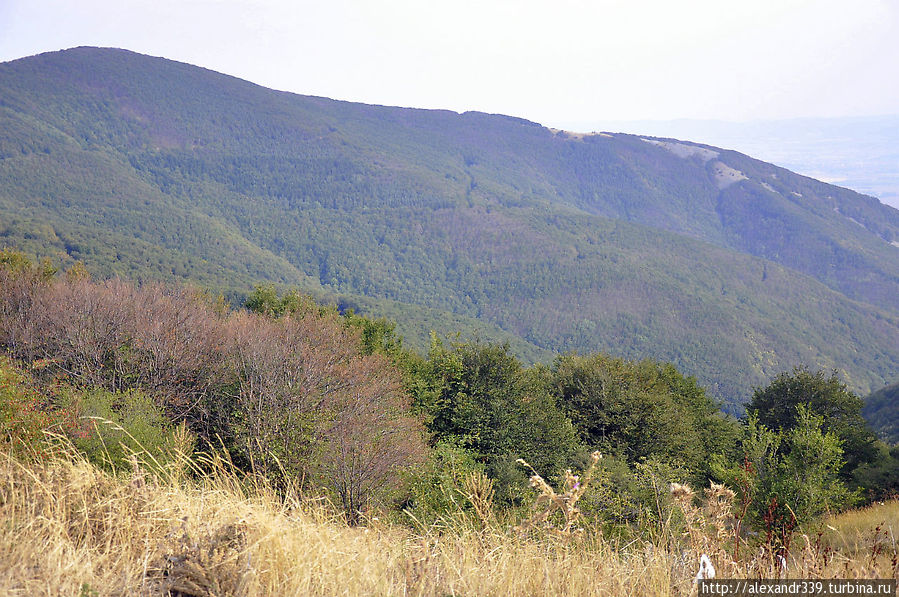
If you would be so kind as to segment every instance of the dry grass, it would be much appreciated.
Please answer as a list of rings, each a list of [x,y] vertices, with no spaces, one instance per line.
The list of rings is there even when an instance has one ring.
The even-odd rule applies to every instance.
[[[117,477],[99,470],[63,446],[56,449],[57,457],[27,464],[0,455],[0,595],[165,595],[190,596],[261,595],[683,595],[690,595],[696,562],[690,554],[645,543],[620,546],[591,533],[579,533],[563,541],[548,533],[518,534],[484,518],[484,524],[417,532],[373,520],[365,527],[350,527],[320,504],[280,498],[260,483],[249,486],[224,463],[211,458],[203,464],[214,472],[198,482],[185,480],[190,462],[157,478],[141,472]],[[856,555],[847,570],[836,556],[822,574],[890,576],[888,557],[869,565],[867,553]],[[471,492],[488,497],[490,488],[472,483]],[[848,519],[840,523],[848,530],[852,524]],[[796,567],[797,574],[810,570]]]
[[[829,518],[826,522],[824,538],[834,550],[847,555],[869,555],[874,546],[885,553],[896,552],[899,541],[899,499],[886,502],[879,502],[866,507],[849,511]]]
[[[674,483],[671,488],[672,494],[687,519],[684,534],[690,546],[692,559],[704,553],[709,555],[714,563],[719,578],[833,578],[854,579],[877,578],[899,578],[899,549],[895,534],[899,527],[899,502],[895,501],[847,512],[827,520],[818,532],[796,530],[785,550],[780,542],[759,544],[741,533],[732,512],[734,492],[714,483],[704,491],[704,498],[699,505],[690,487]]]

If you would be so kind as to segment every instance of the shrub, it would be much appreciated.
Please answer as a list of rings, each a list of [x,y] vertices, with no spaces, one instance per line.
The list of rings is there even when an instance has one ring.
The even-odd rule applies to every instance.
[[[581,500],[581,510],[588,521],[608,535],[628,537],[635,535],[642,537],[657,537],[671,518],[674,506],[669,494],[669,487],[672,482],[682,482],[690,476],[687,471],[657,458],[653,458],[631,465],[622,459],[611,456],[602,459],[599,464],[602,472]]]
[[[726,449],[736,441],[739,428],[735,421],[724,417],[716,404],[692,378],[681,375],[672,365],[646,360],[638,362],[597,354],[585,356],[571,354],[558,357],[550,370],[546,372],[547,382],[559,405],[572,421],[582,442],[592,448],[599,448],[606,454],[614,454],[633,464],[653,458],[687,469],[694,480],[704,481],[709,472],[708,463],[710,455]]]
[[[814,414],[807,406],[801,404],[797,407],[796,424],[792,429],[776,431],[770,430],[751,415],[746,424],[742,444],[744,454],[743,463],[727,463],[721,455],[713,459],[713,471],[737,492],[739,510],[756,529],[767,534],[767,544],[780,552],[788,551],[793,532],[818,521],[825,513],[834,512],[850,504],[854,498],[838,474],[843,463],[841,442],[835,433],[823,431],[823,417]]]
[[[447,521],[463,513],[471,512],[473,506],[467,498],[466,480],[473,475],[484,475],[486,465],[477,461],[474,454],[460,445],[458,441],[451,439],[440,439],[430,451],[427,458],[420,466],[411,468],[406,472],[406,481],[409,493],[403,503],[405,513],[425,529],[440,521]]]
[[[747,408],[747,413],[756,415],[760,423],[773,430],[789,430],[795,428],[799,423],[797,407],[803,405],[816,415],[820,416],[823,430],[835,435],[842,444],[844,464],[841,470],[844,481],[852,479],[852,472],[861,465],[874,462],[878,454],[875,446],[876,436],[862,416],[863,400],[851,392],[835,371],[827,375],[822,371],[812,372],[805,368],[797,367],[790,373],[780,373],[767,387],[756,389]]]
[[[317,309],[288,309],[280,319],[247,312],[227,313],[192,291],[152,283],[139,287],[117,279],[96,283],[79,274],[52,280],[24,268],[0,268],[0,274],[12,283],[0,291],[0,344],[21,360],[48,362],[43,374],[46,382],[60,377],[81,390],[103,389],[113,396],[104,416],[120,427],[125,423],[115,417],[133,412],[127,402],[140,395],[141,413],[133,422],[148,425],[149,443],[158,444],[161,426],[148,409],[152,401],[170,422],[185,421],[204,438],[215,443],[219,435],[247,466],[255,465],[272,479],[306,487],[326,487],[354,520],[365,505],[398,487],[400,469],[419,460],[424,448],[421,423],[409,415],[409,400],[402,388],[400,374],[379,354],[365,355],[357,332],[340,323],[335,312]],[[93,400],[110,398],[103,394],[86,394]]]
[[[69,433],[75,435],[85,435],[72,414],[52,407],[47,398],[35,390],[29,377],[20,370],[7,357],[0,357],[0,449],[19,457],[42,457],[44,449],[45,432]]]
[[[429,428],[438,439],[453,439],[487,465],[486,471],[496,482],[497,497],[507,503],[518,503],[527,494],[526,485],[527,477],[516,461],[520,456],[551,477],[565,469],[584,450],[578,442],[574,428],[551,396],[542,378],[524,369],[518,359],[511,355],[507,344],[457,343],[448,348],[434,337],[423,377],[431,381],[429,390],[418,395],[427,399],[419,406],[427,413]]]
[[[142,391],[111,392],[100,389],[82,391],[69,390],[61,395],[61,403],[89,423],[92,433],[74,439],[73,443],[91,462],[100,467],[115,471],[128,470],[132,465],[131,454],[140,454],[140,461],[146,465],[165,467],[174,460],[176,451],[189,451],[189,447],[184,445],[184,435],[175,433],[175,427],[153,400]]]
[[[408,414],[409,402],[401,386],[399,374],[381,355],[361,355],[357,349],[358,341],[353,333],[335,322],[314,314],[270,320],[246,313],[233,315],[228,324],[233,338],[228,352],[239,382],[234,417],[235,436],[242,451],[270,477],[282,475],[295,479],[310,480],[329,488],[352,520],[356,520],[364,506],[388,488],[397,486],[401,468],[417,463],[424,450],[421,425]]]

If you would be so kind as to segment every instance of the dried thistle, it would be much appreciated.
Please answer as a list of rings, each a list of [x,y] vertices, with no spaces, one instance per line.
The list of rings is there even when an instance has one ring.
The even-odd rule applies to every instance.
[[[540,476],[532,466],[522,459],[516,461],[531,470],[530,485],[539,492],[531,517],[517,526],[516,530],[521,533],[537,526],[541,526],[563,538],[569,538],[576,530],[576,525],[582,515],[576,505],[578,501],[584,494],[597,469],[597,465],[602,456],[599,451],[594,451],[591,455],[591,463],[581,476],[575,475],[569,468],[565,473],[562,490],[558,493]],[[560,527],[553,526],[549,521],[550,516],[556,511],[560,512],[564,519],[564,524]]]
[[[733,503],[736,493],[722,484],[711,483],[709,488],[704,490],[704,502],[698,506],[695,499],[696,493],[686,484],[672,483],[670,490],[673,498],[684,514],[686,525],[684,535],[688,538],[693,554],[709,559],[709,566],[713,560],[726,565],[735,570],[737,565],[735,561],[729,557],[725,547],[729,539],[734,536],[735,520],[733,513]]]
[[[466,476],[463,480],[463,487],[464,491],[459,490],[468,500],[474,508],[482,524],[487,527],[494,521],[493,502],[495,492],[493,480],[483,473],[479,471],[473,471]]]
[[[670,491],[673,498],[680,503],[688,502],[692,500],[693,496],[695,495],[693,490],[688,485],[672,482],[670,486]]]
[[[722,546],[732,535],[732,530],[734,526],[733,504],[736,493],[722,484],[711,483],[709,488],[705,489],[705,502],[704,511],[707,523],[710,523],[714,530],[717,542]]]

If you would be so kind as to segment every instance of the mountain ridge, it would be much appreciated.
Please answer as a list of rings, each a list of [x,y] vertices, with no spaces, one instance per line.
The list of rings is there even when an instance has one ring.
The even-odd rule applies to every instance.
[[[845,369],[856,391],[868,392],[899,376],[899,247],[899,212],[868,198],[723,149],[683,141],[616,134],[574,136],[514,117],[365,105],[275,91],[213,71],[124,51],[81,48],[0,64],[0,241],[43,254],[57,250],[63,260],[81,259],[97,274],[190,280],[215,287],[248,289],[255,282],[268,281],[318,291],[411,303],[489,322],[544,350],[606,350],[620,355],[669,359],[733,404],[748,397],[747,389],[798,363]],[[718,153],[706,161],[701,150],[681,156],[663,143]],[[715,178],[735,171],[746,177],[719,189]]]

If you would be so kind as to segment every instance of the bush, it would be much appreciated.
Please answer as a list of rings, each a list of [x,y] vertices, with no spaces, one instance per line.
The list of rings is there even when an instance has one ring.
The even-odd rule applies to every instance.
[[[421,376],[430,382],[428,391],[420,393],[427,399],[419,405],[427,415],[429,428],[438,439],[451,439],[475,455],[496,482],[496,495],[506,503],[516,503],[531,492],[526,490],[527,475],[516,463],[516,458],[523,458],[552,479],[571,464],[578,455],[585,452],[577,440],[574,428],[549,393],[541,378],[524,369],[518,359],[511,355],[507,344],[457,343],[448,348],[434,338],[426,367]]]
[[[835,434],[841,442],[845,461],[841,471],[844,481],[852,479],[852,472],[861,465],[874,462],[877,457],[877,451],[875,447],[876,436],[862,416],[863,401],[860,397],[852,393],[834,371],[827,376],[823,371],[812,372],[799,366],[790,373],[782,373],[772,380],[768,386],[755,391],[747,408],[747,413],[756,415],[760,423],[773,430],[787,430],[795,428],[798,423],[798,406],[805,405],[813,414],[821,416],[822,430]]]
[[[656,458],[630,465],[622,459],[609,455],[598,463],[602,471],[579,503],[587,521],[599,528],[608,536],[630,536],[635,532],[644,537],[658,536],[662,526],[671,519],[673,508],[669,487],[672,482],[680,482],[689,477],[688,472]]]
[[[288,476],[293,479],[309,480],[328,488],[354,522],[362,509],[388,489],[397,488],[402,468],[417,463],[424,453],[423,430],[419,422],[409,415],[409,399],[403,391],[399,374],[382,355],[361,355],[357,336],[331,318],[310,313],[273,320],[241,312],[228,319],[232,340],[228,356],[238,380],[233,427],[238,448],[270,477]]]
[[[79,274],[53,280],[26,267],[0,267],[0,276],[10,284],[0,287],[0,345],[22,361],[45,361],[44,382],[61,378],[84,392],[88,405],[125,430],[129,424],[153,446],[164,444],[163,416],[173,423],[185,421],[202,437],[216,443],[219,435],[248,468],[254,464],[271,479],[288,484],[327,488],[354,521],[362,508],[397,488],[401,469],[420,460],[424,447],[422,425],[412,416],[400,375],[381,354],[366,355],[357,332],[340,323],[334,311],[287,306],[279,319],[250,312],[228,313],[196,292],[155,283],[137,287],[117,279],[96,283]],[[96,452],[100,447],[86,443],[85,448]],[[110,462],[117,463],[121,456],[110,454]]]
[[[100,467],[115,471],[128,470],[131,465],[131,454],[137,454],[143,466],[165,467],[174,461],[176,451],[190,452],[190,445],[184,443],[188,438],[182,433],[175,433],[175,427],[153,400],[141,391],[111,392],[99,388],[80,392],[72,390],[62,393],[61,401],[64,406],[89,422],[92,433],[74,439],[73,443],[91,462]]]
[[[485,470],[484,464],[477,461],[474,455],[452,439],[444,439],[438,441],[429,453],[427,460],[407,473],[406,479],[408,491],[407,499],[403,503],[404,510],[414,521],[427,528],[440,520],[447,521],[461,513],[472,513],[472,505],[467,498],[465,486],[466,479],[473,475],[484,474]]]
[[[48,399],[34,389],[31,379],[13,364],[8,358],[0,357],[0,449],[17,457],[42,457],[45,451],[46,432],[68,433],[77,436],[85,435],[84,430],[80,428],[75,417],[71,413],[53,408]]]
[[[727,463],[721,455],[713,459],[713,471],[737,492],[739,509],[756,529],[768,535],[767,544],[779,545],[779,549],[788,550],[791,535],[800,528],[816,522],[826,513],[832,513],[850,504],[855,497],[846,487],[839,475],[843,463],[841,442],[837,435],[823,430],[823,417],[814,414],[809,407],[800,404],[797,408],[795,426],[787,430],[772,430],[763,425],[752,414],[747,421],[742,442],[744,459],[741,463]]]
[[[692,481],[704,484],[709,472],[708,463],[711,454],[726,450],[736,442],[739,431],[737,422],[723,416],[717,405],[691,377],[684,377],[672,365],[648,360],[636,362],[599,354],[585,356],[570,354],[559,357],[545,375],[552,394],[574,425],[583,443],[606,454],[614,454],[632,464],[654,459],[670,463],[689,472]]]

